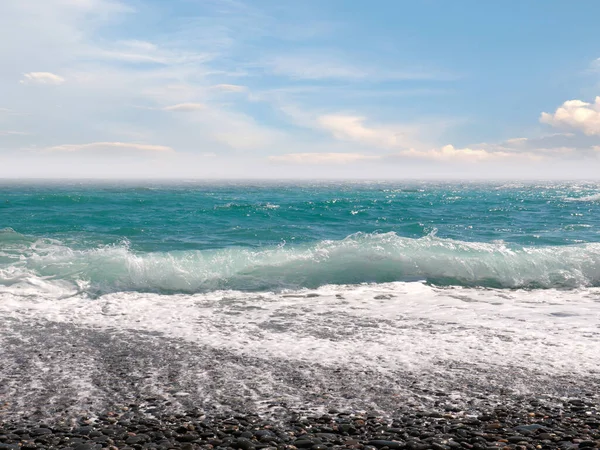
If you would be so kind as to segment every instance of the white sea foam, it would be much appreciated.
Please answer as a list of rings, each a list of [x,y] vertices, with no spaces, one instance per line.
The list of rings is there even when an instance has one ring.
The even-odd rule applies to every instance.
[[[402,238],[394,234],[357,234],[340,241],[326,241],[304,246],[281,246],[265,250],[237,249],[159,253],[136,253],[124,245],[78,250],[56,241],[26,239],[11,231],[3,231],[0,261],[0,316],[8,320],[68,323],[80,326],[151,332],[241,354],[356,368],[367,367],[390,373],[396,370],[435,371],[438,363],[527,368],[533,367],[550,375],[597,375],[597,356],[600,352],[600,287],[591,287],[600,281],[600,243],[573,246],[514,248],[501,241],[490,243],[462,242],[429,236],[421,239]],[[480,285],[519,286],[540,285],[547,289],[491,289]],[[438,281],[438,285],[408,280]]]
[[[438,363],[468,364],[484,367],[517,367],[538,369],[548,375],[597,375],[600,348],[600,288],[592,288],[566,291],[556,290],[503,290],[463,288],[437,288],[416,282],[335,286],[329,285],[318,289],[254,294],[236,291],[221,291],[191,295],[165,295],[134,292],[107,294],[93,300],[77,295],[59,300],[30,295],[25,297],[7,293],[0,294],[0,313],[3,317],[21,320],[47,320],[84,326],[157,332],[167,336],[243,354],[356,368],[369,367],[382,371],[406,370],[419,371],[434,370]]]

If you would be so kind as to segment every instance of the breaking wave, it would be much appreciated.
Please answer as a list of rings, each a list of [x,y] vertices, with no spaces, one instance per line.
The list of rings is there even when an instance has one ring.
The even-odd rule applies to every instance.
[[[503,242],[482,243],[443,239],[432,235],[417,239],[401,237],[394,233],[354,234],[340,240],[326,240],[307,245],[282,245],[269,248],[227,248],[223,249],[142,253],[132,250],[127,242],[116,245],[84,249],[76,249],[55,240],[30,238],[8,229],[0,231],[0,292],[24,295],[37,295],[41,292],[54,296],[82,294],[94,296],[112,292],[129,291],[169,293],[197,293],[217,290],[274,291],[285,289],[313,288],[329,284],[380,283],[398,281],[422,281],[441,286],[456,286],[506,288],[570,288],[600,286],[600,243],[545,247],[524,247],[508,245]]]

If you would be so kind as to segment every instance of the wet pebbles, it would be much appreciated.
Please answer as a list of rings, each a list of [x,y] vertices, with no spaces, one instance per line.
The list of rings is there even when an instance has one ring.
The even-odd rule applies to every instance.
[[[498,406],[477,414],[460,411],[446,411],[406,410],[392,417],[332,411],[324,415],[307,416],[293,413],[283,421],[262,418],[253,414],[209,416],[198,410],[172,415],[165,413],[160,415],[150,414],[132,405],[91,418],[80,418],[71,422],[35,423],[25,420],[0,422],[0,449],[71,449],[75,450],[116,449],[231,449],[246,450],[303,449],[320,450],[345,448],[362,450],[427,449],[441,450],[462,449],[559,449],[600,448],[600,406],[596,399],[563,399],[555,400],[525,399],[509,406]]]
[[[545,374],[543,367],[494,366],[439,361],[431,370],[382,372],[375,367],[321,365],[317,362],[304,363],[255,354],[245,355],[153,334],[120,330],[102,330],[46,321],[31,322],[0,318],[0,449],[20,449],[224,449],[251,450],[298,449],[319,450],[348,448],[362,450],[426,449],[555,449],[600,448],[600,380],[595,373],[585,377],[572,374],[560,376]]]

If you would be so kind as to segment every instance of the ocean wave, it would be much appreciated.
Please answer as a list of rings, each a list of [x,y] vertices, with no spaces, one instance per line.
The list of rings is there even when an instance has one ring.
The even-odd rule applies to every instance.
[[[171,293],[197,293],[217,290],[274,291],[285,289],[313,288],[330,284],[383,283],[397,281],[420,281],[442,286],[455,286],[509,288],[574,288],[600,285],[600,243],[546,247],[517,247],[498,241],[489,243],[460,241],[440,238],[432,235],[417,239],[405,238],[392,233],[354,234],[338,241],[326,240],[307,245],[282,245],[265,249],[235,248],[195,251],[154,252],[147,253],[136,252],[126,243],[89,249],[75,249],[54,240],[29,238],[10,230],[0,230],[1,253],[0,258],[0,292],[16,292],[28,295],[40,291],[57,296],[81,293],[94,296],[112,292],[129,291]]]
[[[600,193],[596,193],[598,194],[594,194],[581,197],[568,197],[564,199],[568,201],[591,202],[600,202]]]

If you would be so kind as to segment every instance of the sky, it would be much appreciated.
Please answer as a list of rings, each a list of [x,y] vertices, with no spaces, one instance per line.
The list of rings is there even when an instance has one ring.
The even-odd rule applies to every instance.
[[[482,179],[521,178],[600,179],[600,40],[597,33],[600,4],[597,0],[508,0],[497,2],[474,0],[288,0],[4,0],[0,2],[0,178],[170,178],[203,179],[225,178]]]

